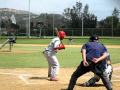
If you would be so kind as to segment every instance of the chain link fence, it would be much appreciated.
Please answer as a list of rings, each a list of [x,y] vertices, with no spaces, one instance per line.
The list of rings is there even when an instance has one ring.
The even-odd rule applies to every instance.
[[[3,38],[3,36],[7,36],[8,32],[10,32],[14,33],[15,36],[23,37],[27,38],[31,37],[29,38],[46,38],[50,36],[51,38],[51,36],[55,36],[56,34],[54,30],[55,27],[60,26],[63,24],[62,21],[63,20],[62,17],[61,17],[57,14],[50,14],[50,16],[46,14],[43,14],[40,19],[40,17],[39,15],[31,14],[28,12],[24,12],[24,14],[19,14],[17,13],[17,9],[16,11],[13,9],[5,9],[7,8],[0,10],[0,37]],[[96,34],[100,36],[115,36],[120,37],[120,28],[117,29],[112,27],[113,28],[87,28],[83,27],[85,28],[63,28],[67,35],[68,36],[89,36],[93,34]],[[14,19],[17,19],[12,21],[16,21],[16,22],[13,26],[10,21],[11,20],[12,22],[11,18],[14,14]],[[8,11],[8,10],[10,10],[9,14]],[[30,19],[29,17],[30,14]],[[18,12],[20,13],[20,11]],[[7,14],[5,14],[6,12]]]
[[[104,28],[84,28],[83,30],[80,28],[66,28],[64,29],[68,36],[82,36],[82,32],[83,34],[83,36],[89,36],[93,34],[96,34],[100,36],[120,36],[120,29]]]

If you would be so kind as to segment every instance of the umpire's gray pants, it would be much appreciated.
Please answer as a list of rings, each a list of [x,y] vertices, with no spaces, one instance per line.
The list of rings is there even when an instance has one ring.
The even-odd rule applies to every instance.
[[[108,77],[108,76],[107,72],[105,72],[101,75],[97,74],[102,80],[102,81],[107,89],[108,90],[112,90],[112,85]]]
[[[94,85],[96,81],[97,83],[100,79],[100,77],[98,75],[94,74],[94,75],[91,79],[86,82],[89,86],[92,85]],[[108,65],[106,69],[105,70],[106,74],[107,72],[107,76],[111,82],[112,73],[113,69],[111,65]]]
[[[82,60],[81,64],[80,64],[72,75],[69,83],[68,88],[67,90],[73,90],[74,87],[78,78],[79,77],[88,72],[91,71],[94,73],[96,73],[102,80],[102,81],[104,84],[107,90],[112,90],[112,88],[111,81],[110,83],[108,76],[107,78],[107,73],[105,72],[101,74],[97,74],[94,69],[94,65],[89,65],[91,66],[86,67],[83,65],[83,61]]]
[[[60,66],[57,58],[56,55],[48,51],[46,51],[45,50],[44,55],[46,58],[48,62],[48,68],[49,66],[48,71],[48,76],[52,77],[50,78],[54,78],[58,75],[59,71],[59,68]]]

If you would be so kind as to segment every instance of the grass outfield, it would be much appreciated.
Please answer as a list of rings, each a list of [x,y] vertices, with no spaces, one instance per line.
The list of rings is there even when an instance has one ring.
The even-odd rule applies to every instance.
[[[22,43],[25,44],[47,44],[52,40],[50,39],[18,39],[17,41],[18,45],[19,43],[22,44]],[[101,40],[100,38],[100,42],[104,43],[106,45],[120,45],[120,38],[102,38]],[[82,38],[76,39],[77,38],[73,39],[70,43],[69,39],[64,39],[63,42],[65,44],[69,44],[78,45],[83,44],[88,41],[88,38]]]
[[[38,39],[40,38],[36,39],[36,38],[31,39],[27,39],[23,38],[23,39],[18,38],[17,40],[17,44],[47,44],[52,40],[50,38],[46,39]],[[104,43],[106,45],[120,45],[120,37],[100,37],[100,42]],[[64,39],[63,42],[65,44],[69,44],[78,45],[83,44],[88,41],[88,37],[78,37],[80,38],[76,37],[73,37],[73,39],[70,43],[69,38]],[[0,43],[2,43],[7,39],[2,38],[4,39],[0,38]]]
[[[19,45],[15,44],[13,50],[12,48],[12,52],[6,52],[7,49],[8,51],[8,46],[4,47],[0,52],[0,68],[34,68],[47,67],[48,65],[46,60],[42,53],[42,51],[43,51],[45,47],[41,46],[32,46],[28,44],[29,45]],[[61,51],[58,54],[57,52],[57,56],[59,60],[61,67],[74,67],[78,66],[79,62],[80,64],[81,58],[80,48],[71,47],[73,48],[67,47],[66,49]],[[108,51],[109,51],[111,55],[111,59],[113,64],[116,63],[120,63],[120,56],[119,58],[120,49],[119,51],[120,48],[113,48],[115,49],[109,48]]]

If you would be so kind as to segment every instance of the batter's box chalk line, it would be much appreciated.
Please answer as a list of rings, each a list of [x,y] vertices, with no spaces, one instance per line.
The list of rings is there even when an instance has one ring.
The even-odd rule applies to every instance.
[[[18,76],[18,78],[24,82],[26,84],[40,84],[38,83],[33,83],[29,82],[26,78],[27,77],[35,76],[36,75],[24,74],[20,74],[12,73],[8,73],[0,72],[1,75],[7,75]]]

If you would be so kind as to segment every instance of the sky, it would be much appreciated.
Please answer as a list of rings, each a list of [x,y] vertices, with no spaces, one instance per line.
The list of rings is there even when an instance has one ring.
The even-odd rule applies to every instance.
[[[76,4],[77,1],[80,1],[83,5],[84,7],[87,3],[89,6],[89,11],[97,16],[99,20],[103,19],[107,16],[110,16],[111,15],[113,10],[115,7],[119,9],[120,9],[120,0],[30,0],[30,11],[37,14],[44,13],[57,13],[62,14],[65,8],[72,8],[72,6]],[[0,0],[0,8],[11,8],[20,10],[24,10],[28,11],[29,9],[29,0]]]

